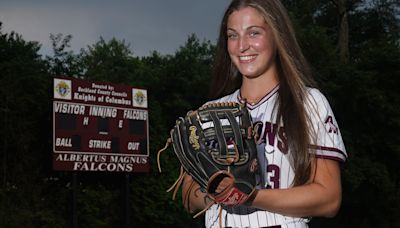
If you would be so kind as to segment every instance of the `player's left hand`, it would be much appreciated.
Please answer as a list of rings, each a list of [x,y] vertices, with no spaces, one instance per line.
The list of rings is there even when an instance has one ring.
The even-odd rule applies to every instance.
[[[233,179],[229,177],[225,177],[219,184],[215,191],[216,194],[218,194],[222,192],[228,188],[232,186],[233,180]]]

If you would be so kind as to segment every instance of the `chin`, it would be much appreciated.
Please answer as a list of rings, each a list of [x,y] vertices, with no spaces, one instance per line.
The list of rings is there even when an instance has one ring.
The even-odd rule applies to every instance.
[[[260,76],[261,75],[263,74],[261,74],[256,72],[242,71],[241,72],[241,73],[244,77],[249,78],[256,78]]]

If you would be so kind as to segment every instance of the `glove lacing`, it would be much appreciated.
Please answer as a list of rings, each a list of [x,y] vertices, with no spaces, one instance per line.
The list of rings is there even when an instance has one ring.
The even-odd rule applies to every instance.
[[[187,174],[184,170],[183,166],[181,166],[179,176],[169,189],[166,190],[166,192],[170,192],[170,191],[174,190],[173,192],[172,199],[174,200],[176,199],[176,195],[179,189],[183,182],[184,178]],[[157,161],[158,169],[160,173],[162,172],[160,162],[160,156],[163,151],[165,151],[172,142],[172,138],[168,138],[164,148],[160,149],[157,154]],[[188,193],[185,198],[183,204],[188,206],[187,207],[190,212],[190,210],[189,201],[192,190],[195,185],[195,181],[193,180],[192,180],[187,191]],[[193,218],[197,218],[200,215],[207,211],[212,205],[216,203],[216,201],[212,200],[205,208],[193,216]]]
[[[161,172],[160,160],[160,154],[167,149],[170,144],[172,143],[172,139],[170,138],[168,138],[166,142],[165,147],[159,150],[157,154],[157,161],[158,169],[161,174],[162,170]]]

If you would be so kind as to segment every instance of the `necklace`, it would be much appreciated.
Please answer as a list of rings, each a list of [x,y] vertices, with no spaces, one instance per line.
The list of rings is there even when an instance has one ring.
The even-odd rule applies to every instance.
[[[253,106],[261,102],[265,97],[269,96],[269,94],[274,94],[271,92],[275,91],[279,84],[276,85],[271,89],[266,90],[266,93],[262,94],[261,96],[259,95],[257,96],[253,99],[249,99],[243,96],[242,95],[242,91],[239,91],[239,97],[241,97],[241,99],[245,101],[249,104]],[[253,92],[248,93],[247,95],[251,94],[256,95],[254,90],[254,94]]]
[[[253,106],[260,102],[260,100],[263,98],[254,99],[250,100],[245,98],[243,98],[245,101],[251,105],[253,105]]]

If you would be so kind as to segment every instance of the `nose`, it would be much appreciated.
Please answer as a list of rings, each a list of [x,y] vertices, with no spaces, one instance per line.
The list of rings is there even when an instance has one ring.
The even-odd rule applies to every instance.
[[[249,49],[250,45],[247,38],[245,37],[241,37],[239,43],[240,41],[239,46],[240,53],[241,51],[242,53]]]

